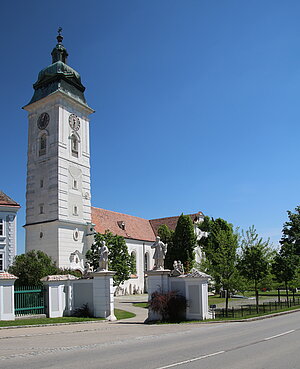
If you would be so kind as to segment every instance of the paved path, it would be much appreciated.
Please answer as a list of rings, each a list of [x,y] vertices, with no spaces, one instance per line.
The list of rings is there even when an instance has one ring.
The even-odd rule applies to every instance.
[[[132,304],[138,302],[147,302],[148,300],[148,296],[147,294],[144,294],[140,295],[135,295],[121,296],[115,297],[115,308],[120,309],[134,313],[136,316],[132,318],[126,319],[126,322],[135,323],[144,323],[148,316],[148,310],[144,308],[138,307],[133,306]],[[117,321],[116,324],[123,321]]]

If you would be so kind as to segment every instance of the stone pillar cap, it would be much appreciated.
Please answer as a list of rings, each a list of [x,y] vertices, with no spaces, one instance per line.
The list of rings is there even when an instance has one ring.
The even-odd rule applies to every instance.
[[[0,280],[15,280],[19,278],[14,275],[7,272],[0,272]]]
[[[65,274],[67,275],[49,275],[44,277],[40,279],[43,282],[50,281],[62,281],[71,280],[75,280],[79,279],[79,278],[75,276],[70,274]]]

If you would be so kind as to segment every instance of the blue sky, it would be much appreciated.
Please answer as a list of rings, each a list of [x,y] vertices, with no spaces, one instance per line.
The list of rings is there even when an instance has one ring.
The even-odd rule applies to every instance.
[[[270,237],[275,246],[280,238],[283,222],[287,220],[286,210],[293,210],[299,203],[300,182],[299,161],[300,105],[300,1],[151,0],[43,1],[19,1],[1,2],[0,38],[2,51],[0,59],[1,81],[1,163],[0,188],[22,205],[18,218],[18,252],[24,252],[24,239],[27,137],[27,114],[20,108],[28,103],[33,93],[32,85],[36,80],[38,72],[51,63],[50,52],[55,45],[58,25],[63,27],[64,45],[69,53],[68,63],[81,74],[88,103],[96,112],[91,117],[91,153],[92,205],[150,219],[202,211],[208,216],[221,217],[244,229],[254,224],[261,236]]]

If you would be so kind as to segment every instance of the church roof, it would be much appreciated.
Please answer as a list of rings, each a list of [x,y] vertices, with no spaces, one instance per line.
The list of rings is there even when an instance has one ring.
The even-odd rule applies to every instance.
[[[164,224],[168,226],[170,229],[175,230],[179,216],[155,219],[150,220],[130,215],[99,208],[92,207],[92,223],[95,224],[95,228],[96,232],[104,233],[108,230],[115,234],[122,236],[125,238],[134,239],[144,241],[155,241],[159,226]],[[204,217],[202,211],[194,214],[189,214],[193,222],[197,222]]]
[[[92,223],[94,223],[96,232],[104,233],[107,229],[113,233],[124,237],[125,238],[140,240],[145,241],[155,241],[155,235],[151,226],[149,220],[134,216],[120,213],[112,211],[99,208],[92,207]]]
[[[149,221],[156,236],[158,233],[158,229],[161,225],[165,225],[169,227],[171,230],[175,230],[179,217],[180,216],[175,216],[171,217],[167,217],[163,218],[153,219]],[[200,210],[198,213],[192,214],[188,214],[190,217],[193,223],[195,223],[204,218],[204,216],[202,212]]]
[[[15,201],[8,196],[2,191],[0,189],[0,207],[3,206],[9,206],[20,207],[20,205]]]

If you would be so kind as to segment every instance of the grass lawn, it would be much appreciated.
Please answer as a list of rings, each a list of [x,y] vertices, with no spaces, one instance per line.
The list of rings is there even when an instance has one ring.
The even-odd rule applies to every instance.
[[[146,308],[147,310],[148,306],[148,303],[146,302],[139,302],[131,304],[136,307]]]
[[[104,318],[88,318],[68,317],[63,317],[59,318],[45,318],[23,319],[19,319],[12,321],[0,321],[0,327],[18,326],[29,325],[36,325],[40,324],[42,325],[46,324],[67,323],[81,322],[96,321],[104,320]],[[135,314],[133,313],[118,309],[114,310],[117,320],[126,319],[130,318],[135,316]]]

